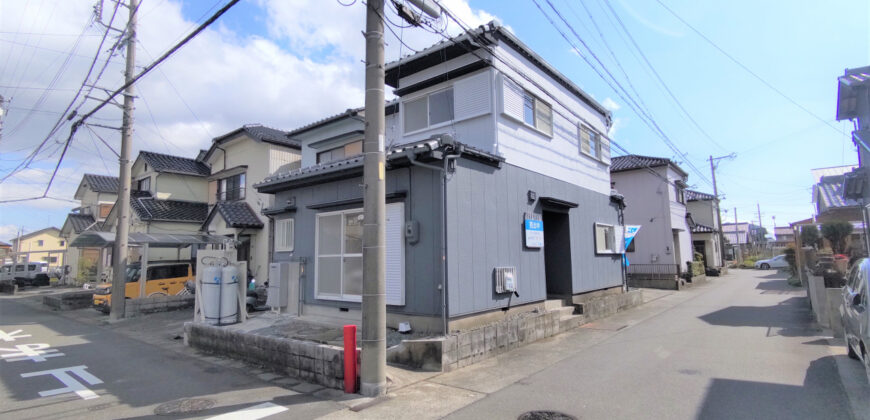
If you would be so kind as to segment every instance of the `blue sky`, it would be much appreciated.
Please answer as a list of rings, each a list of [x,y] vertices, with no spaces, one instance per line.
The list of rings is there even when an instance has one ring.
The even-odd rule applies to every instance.
[[[760,204],[763,224],[771,228],[774,215],[778,225],[811,216],[810,169],[856,163],[856,153],[848,137],[851,126],[834,121],[837,76],[846,68],[870,65],[870,7],[866,1],[767,1],[701,2],[681,0],[660,0],[667,6],[759,76],[812,113],[805,112],[740,68],[654,1],[611,0],[609,4],[672,93],[712,140],[707,139],[682,113],[641,60],[603,0],[549,0],[626,88],[629,81],[655,120],[684,156],[677,156],[634,113],[623,98],[596,75],[542,15],[533,1],[474,1],[452,0],[444,2],[471,23],[480,24],[495,16],[528,45],[594,97],[613,106],[615,141],[633,153],[674,158],[690,173],[689,184],[710,193],[708,157],[737,153],[737,158],[721,162],[716,173],[724,208],[737,209],[741,221],[757,220],[756,203]],[[331,1],[298,0],[294,1],[262,0],[241,2],[208,31],[142,82],[137,110],[136,148],[192,155],[212,138],[242,124],[259,122],[286,130],[362,103],[362,50],[363,6],[358,2],[348,8]],[[14,98],[5,130],[22,125],[0,142],[0,173],[8,170],[41,138],[80,82],[99,37],[98,29],[92,27],[57,84],[39,107],[39,90],[10,90],[4,86],[46,87],[68,51],[89,14],[93,1],[83,0],[55,4],[58,10],[46,14],[50,0],[27,2],[0,1],[0,63],[0,95]],[[211,8],[224,2],[143,0],[140,67],[190,30]],[[69,198],[83,172],[110,173],[115,169],[111,153],[88,135],[78,137],[51,195]],[[42,202],[0,206],[0,240],[7,240],[17,225],[30,232],[48,225],[61,226],[72,202]],[[0,184],[0,197],[7,199],[41,192],[53,162],[49,155],[34,164],[35,170],[10,183]],[[396,29],[410,46],[422,49],[438,39],[417,29]],[[119,85],[121,57],[115,57],[103,85]],[[574,36],[554,17],[546,0],[537,0],[568,36]],[[120,120],[115,109],[101,114],[108,125]],[[388,39],[388,58],[398,56],[398,42]],[[605,40],[628,76],[627,81],[605,46]],[[586,6],[603,33],[603,41],[582,6]],[[29,109],[37,109],[24,124],[20,117]],[[691,171],[689,163],[703,171],[702,176]],[[110,143],[116,134],[101,132]],[[57,35],[38,37],[28,33],[52,33]],[[732,221],[733,209],[722,217]]]

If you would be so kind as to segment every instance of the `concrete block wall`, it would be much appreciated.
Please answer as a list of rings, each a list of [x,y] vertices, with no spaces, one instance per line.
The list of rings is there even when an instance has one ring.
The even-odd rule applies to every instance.
[[[184,327],[186,344],[200,350],[249,362],[260,365],[267,369],[326,387],[343,390],[344,367],[343,369],[344,350],[340,347],[299,340],[253,334],[201,323],[187,322]]]
[[[73,292],[68,292],[56,295],[44,296],[43,299],[43,304],[57,310],[63,311],[91,307],[93,304],[93,291],[75,291]]]
[[[162,312],[194,307],[195,299],[195,295],[176,295],[172,296],[158,296],[146,298],[129,299],[126,303],[125,308],[125,317],[134,317],[149,313]]]

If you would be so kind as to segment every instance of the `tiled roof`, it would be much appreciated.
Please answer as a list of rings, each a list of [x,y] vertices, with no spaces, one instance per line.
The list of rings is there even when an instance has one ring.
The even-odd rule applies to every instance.
[[[198,176],[206,176],[210,175],[210,170],[208,166],[203,163],[196,160],[182,157],[145,151],[141,151],[140,155],[145,161],[149,165],[157,172],[162,172],[182,174]]]
[[[91,174],[84,174],[84,180],[88,185],[91,190],[100,193],[117,193],[119,189],[119,177]]]
[[[247,124],[242,127],[242,130],[250,137],[260,141],[278,144],[296,148],[300,148],[301,144],[298,140],[290,139],[287,132],[272,128],[263,126],[259,124]]]
[[[860,206],[859,202],[854,199],[843,199],[843,191],[844,175],[836,175],[834,176],[822,176],[819,183],[816,184],[818,196],[818,199],[824,203],[826,207],[830,208],[837,207],[843,207]]]
[[[286,172],[278,173],[254,185],[257,189],[287,182],[316,177],[316,176],[354,170],[363,166],[363,155],[359,155],[340,160],[296,169]],[[404,156],[404,152],[420,153],[437,149],[442,146],[440,140],[433,140],[429,139],[411,143],[399,145],[389,149],[386,153],[386,161],[390,161]],[[463,156],[471,156],[478,159],[499,164],[504,161],[504,158],[474,148],[455,141],[454,147],[463,149]]]
[[[695,223],[691,230],[693,234],[694,233],[713,233],[717,231],[712,227],[696,223]]]
[[[131,191],[131,206],[141,221],[166,221],[183,222],[200,223],[204,222],[208,215],[208,204],[204,203],[175,200],[162,200],[153,198],[148,192]]]
[[[664,166],[671,163],[670,159],[665,158],[636,155],[625,155],[612,158],[610,172],[616,172],[625,171],[649,167]]]
[[[685,190],[685,197],[686,201],[700,201],[713,200],[716,198],[713,195],[697,191],[691,190]]]
[[[69,213],[67,219],[70,224],[74,232],[78,234],[90,228],[93,229],[95,224],[95,220],[92,215],[88,215]]]
[[[364,110],[364,108],[357,108],[355,109],[348,109],[341,113],[330,116],[317,121],[315,121],[293,130],[288,133],[288,136],[292,136],[309,130],[346,117],[360,115]]]
[[[215,212],[219,212],[228,226],[234,228],[262,228],[264,224],[246,202],[242,201],[237,201],[227,202],[226,201],[217,203],[208,218],[207,223],[214,217]]]

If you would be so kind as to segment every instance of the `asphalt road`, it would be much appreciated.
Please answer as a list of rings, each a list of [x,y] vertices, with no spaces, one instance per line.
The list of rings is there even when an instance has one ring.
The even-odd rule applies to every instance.
[[[555,410],[586,419],[751,419],[849,419],[851,415],[834,359],[828,343],[814,325],[803,290],[786,285],[784,276],[768,271],[737,270],[734,274],[691,292],[697,295],[634,325],[618,325],[618,319],[600,321],[586,328],[612,332],[608,339],[582,349],[549,367],[488,395],[448,416],[456,419],[515,418],[529,410]]]
[[[157,413],[177,413],[176,417],[191,418],[208,418],[245,409],[265,403],[272,404],[262,414],[268,414],[269,409],[284,410],[279,417],[314,418],[345,407],[338,403],[275,386],[242,369],[215,364],[138,340],[111,330],[34,308],[11,299],[2,299],[0,305],[0,339],[0,418],[26,419],[31,418],[136,418],[153,416]],[[182,411],[196,407],[206,409],[192,413]],[[258,418],[249,412],[242,418]],[[176,403],[183,399],[193,399],[185,404]]]

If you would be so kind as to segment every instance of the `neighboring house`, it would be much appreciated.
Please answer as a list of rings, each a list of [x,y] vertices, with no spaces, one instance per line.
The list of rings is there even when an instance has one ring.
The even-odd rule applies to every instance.
[[[860,204],[861,217],[857,220],[870,220],[870,213],[867,206],[870,202],[870,155],[870,66],[860,68],[846,69],[843,76],[838,77],[838,96],[836,116],[837,121],[849,120],[853,122],[852,140],[858,151],[858,168],[844,175],[843,199],[854,200]],[[863,236],[862,244],[864,248],[865,256],[870,246],[870,229],[864,223],[860,230]]]
[[[626,205],[624,222],[628,224],[641,226],[626,254],[630,264],[676,265],[681,272],[687,269],[687,262],[693,261],[693,248],[691,234],[691,226],[686,206],[686,185],[688,174],[668,158],[635,155],[614,157],[610,170],[613,188],[625,197]]]
[[[788,226],[775,226],[774,229],[775,240],[772,242],[772,246],[778,248],[782,248],[786,247],[790,245],[794,246],[795,240],[794,231],[792,227]]]
[[[151,233],[198,233],[206,219],[208,214],[208,178],[211,172],[207,165],[194,159],[143,151],[141,151],[132,166],[131,174],[132,186],[130,203],[131,209],[130,232]],[[149,260],[173,260],[191,258],[190,249],[154,248],[149,252]],[[116,204],[111,210],[105,221],[106,231],[115,232],[117,227],[118,207]],[[138,260],[140,256],[138,249],[131,248],[129,261],[133,262]]]
[[[280,171],[289,171],[299,168],[301,156],[299,142],[288,137],[286,132],[258,125],[247,125],[214,139],[210,148],[202,153],[198,159],[210,167],[208,190],[209,214],[200,229],[211,235],[232,236],[237,242],[238,259],[247,261],[251,274],[262,280],[268,279],[272,225],[268,217],[261,215],[261,210],[272,206],[273,196],[256,191],[252,185]]]
[[[84,231],[93,230],[103,230],[103,223],[117,200],[119,185],[118,177],[90,174],[84,174],[73,198],[80,200],[80,206],[71,210],[61,229],[61,236],[71,243]],[[99,248],[77,248],[69,247],[65,264],[69,267],[69,278],[80,282],[97,280],[102,272],[102,267],[109,263],[106,259],[108,254]]]
[[[13,259],[17,262],[46,262],[52,268],[62,267],[67,249],[67,243],[66,239],[60,236],[60,230],[55,227],[49,227],[15,238],[11,239],[12,253]]]
[[[765,234],[767,229],[747,222],[741,222],[735,223],[723,223],[722,229],[726,242],[726,258],[735,260],[738,256],[736,252],[738,247],[744,256],[755,251],[766,244]]]
[[[611,196],[609,169],[609,144],[601,135],[611,126],[611,113],[502,27],[490,24],[386,65],[386,83],[396,89],[397,100],[386,105],[386,293],[388,326],[407,321],[418,331],[462,330],[496,320],[511,312],[540,309],[547,298],[566,298],[603,289],[622,290],[620,198]],[[275,195],[274,206],[263,212],[276,220],[274,261],[303,261],[301,314],[359,322],[362,281],[362,141],[364,130],[363,112],[357,108],[289,132],[291,138],[301,141],[302,168],[272,176],[255,185],[258,191]],[[496,286],[498,277],[516,273],[516,294]],[[488,59],[480,45],[485,45],[506,61]]]
[[[702,254],[706,267],[724,267],[723,253],[721,251],[721,230],[719,224],[719,200],[711,194],[690,190],[685,190],[686,208],[694,223],[692,227],[692,239],[694,251]]]
[[[12,256],[11,258],[12,250],[12,245],[6,242],[0,241],[0,263],[7,264],[12,262]]]
[[[866,254],[866,242],[864,238],[866,234],[861,202],[862,198],[849,198],[850,194],[844,194],[847,176],[853,176],[849,173],[844,174],[820,176],[813,188],[813,202],[816,209],[815,222],[821,226],[825,221],[844,221],[852,223],[854,227],[853,233],[848,241],[847,248],[858,248],[860,253]],[[843,172],[851,167],[842,167]]]

